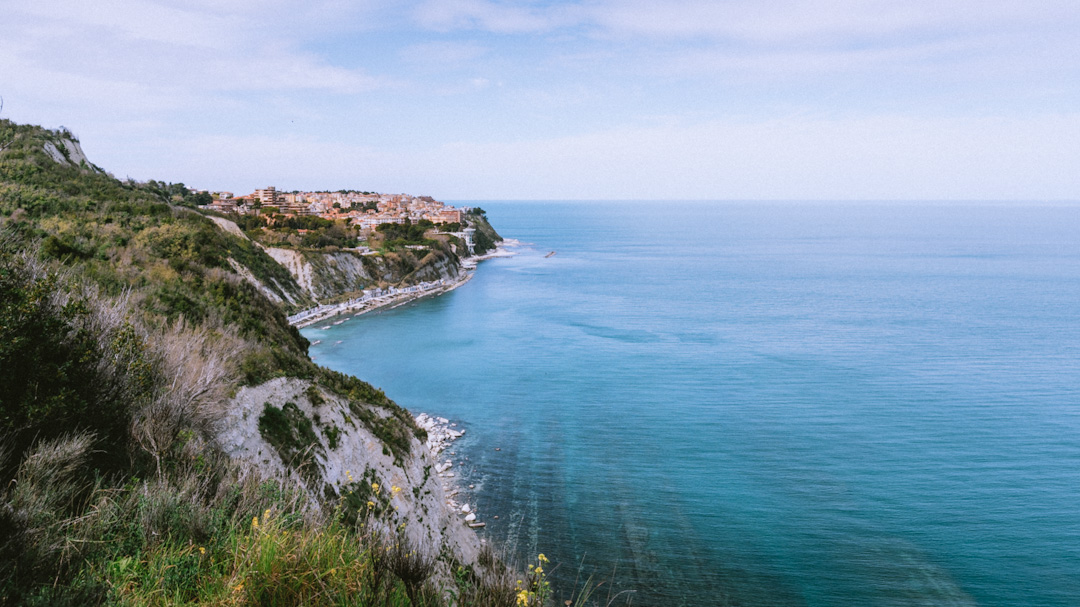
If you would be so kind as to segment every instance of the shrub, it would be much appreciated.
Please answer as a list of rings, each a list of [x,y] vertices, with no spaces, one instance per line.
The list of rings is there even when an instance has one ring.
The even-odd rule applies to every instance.
[[[27,254],[14,254],[0,242],[0,432],[8,434],[9,448],[17,455],[26,451],[35,440],[50,439],[72,431],[94,432],[98,438],[96,463],[116,467],[126,464],[128,428],[133,410],[151,399],[156,375],[143,332],[126,319],[127,303],[102,300],[90,286],[77,291],[61,276]]]
[[[311,420],[293,402],[288,402],[280,409],[268,403],[264,403],[264,410],[258,421],[258,428],[264,439],[274,447],[284,463],[297,469],[306,480],[311,481],[316,479],[320,469],[315,456],[322,452],[322,446],[318,439]]]

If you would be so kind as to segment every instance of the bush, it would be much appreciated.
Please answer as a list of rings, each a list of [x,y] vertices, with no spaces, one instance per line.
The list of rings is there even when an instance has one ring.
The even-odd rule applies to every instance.
[[[17,456],[26,451],[35,440],[53,439],[69,432],[93,432],[97,438],[96,462],[111,469],[127,464],[128,428],[133,411],[151,400],[157,372],[142,331],[126,320],[126,304],[103,301],[90,287],[77,292],[64,277],[24,254],[15,254],[0,244],[0,433],[8,435],[7,447]]]
[[[311,420],[293,402],[288,402],[280,409],[266,402],[263,412],[258,421],[259,432],[278,453],[285,464],[295,468],[309,482],[317,479],[320,468],[315,456],[323,452],[322,445],[319,441]]]
[[[427,437],[426,431],[416,425],[415,420],[408,412],[386,396],[384,392],[354,377],[322,367],[317,367],[320,385],[348,400],[350,411],[363,422],[366,427],[388,447],[397,460],[411,452],[412,436],[423,443]],[[387,413],[384,417],[372,410],[369,404],[382,409]]]

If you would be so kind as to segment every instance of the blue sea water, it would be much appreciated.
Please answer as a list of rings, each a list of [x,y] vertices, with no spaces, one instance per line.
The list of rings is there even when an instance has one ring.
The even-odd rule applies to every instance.
[[[566,594],[591,573],[608,580],[599,594],[634,588],[633,605],[904,606],[909,605],[1080,606],[1080,207],[1070,205],[763,203],[483,203],[491,221],[503,235],[527,243],[516,257],[482,262],[473,281],[452,293],[331,327],[306,329],[317,362],[367,379],[408,409],[449,417],[469,431],[452,449],[490,536],[521,560],[542,551],[554,562],[557,591]]]

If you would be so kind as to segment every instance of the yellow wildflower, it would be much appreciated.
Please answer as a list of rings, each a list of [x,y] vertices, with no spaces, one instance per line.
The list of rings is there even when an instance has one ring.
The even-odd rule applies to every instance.
[[[372,483],[371,487],[374,492],[377,493],[379,492],[379,484],[377,483]]]
[[[527,590],[521,590],[517,596],[517,605],[523,607],[528,605],[529,596]]]
[[[205,548],[200,546],[199,549],[200,554],[205,554],[206,552]]]
[[[400,492],[402,490],[401,488],[397,486],[393,486],[392,489],[392,493],[396,494]]]
[[[368,501],[367,504],[368,508],[370,509],[375,507],[375,503],[372,501]]]
[[[539,566],[537,566],[534,571],[535,571],[536,574],[541,574],[543,573],[543,569]]]
[[[252,520],[252,529],[257,529],[259,525],[257,516],[254,516]]]
[[[542,553],[541,552],[538,556],[538,561],[544,563],[548,563],[549,561],[546,556]]]

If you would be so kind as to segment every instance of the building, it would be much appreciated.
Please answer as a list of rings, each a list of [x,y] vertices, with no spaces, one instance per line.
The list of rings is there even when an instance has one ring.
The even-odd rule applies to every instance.
[[[278,204],[278,195],[274,186],[269,186],[263,189],[258,189],[254,192],[253,197],[258,198],[263,206],[272,206]]]

